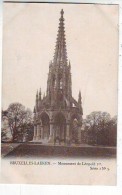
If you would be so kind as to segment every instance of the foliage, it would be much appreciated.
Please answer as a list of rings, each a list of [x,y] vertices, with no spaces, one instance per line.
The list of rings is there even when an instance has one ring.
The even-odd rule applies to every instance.
[[[12,138],[12,137],[9,126],[8,121],[8,120],[7,116],[3,115],[3,114],[2,112],[2,117],[1,130],[1,141],[4,142],[11,142]]]
[[[106,112],[97,111],[95,112],[90,113],[92,114],[87,115],[86,119],[84,121],[85,130],[87,131],[87,141],[89,144],[106,145],[116,145],[116,140],[117,122],[117,117],[111,118],[110,114]]]
[[[26,137],[27,137],[27,132],[29,124],[30,125],[32,125],[32,113],[30,109],[25,109],[25,108],[22,104],[18,103],[13,103],[11,104],[10,104],[7,110],[7,115],[9,123],[9,127],[10,127],[13,138],[13,141],[23,141],[23,138]]]

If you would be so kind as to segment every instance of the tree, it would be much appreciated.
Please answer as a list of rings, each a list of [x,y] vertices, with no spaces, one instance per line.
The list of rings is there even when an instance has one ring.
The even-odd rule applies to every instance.
[[[11,142],[12,138],[11,132],[9,126],[8,120],[7,116],[3,114],[3,110],[2,112],[2,116],[1,125],[1,141],[4,142]]]
[[[32,123],[32,114],[31,110],[27,109],[25,109],[25,108],[22,104],[18,103],[14,103],[10,104],[7,110],[8,114],[7,115],[9,123],[9,127],[10,127],[13,138],[13,141],[20,140],[22,141],[23,140],[23,136],[26,132],[28,124]]]
[[[101,112],[100,117],[99,123],[98,126],[98,144],[103,145],[109,145],[109,137],[110,123],[111,117],[109,113],[105,112]]]
[[[93,144],[108,144],[108,133],[107,128],[109,128],[109,123],[111,118],[109,113],[105,112],[97,111],[93,112],[91,114],[87,115],[85,122],[85,128],[88,132],[89,142]]]
[[[115,116],[110,120],[110,124],[109,135],[109,145],[114,146],[116,146],[117,142],[117,116]]]

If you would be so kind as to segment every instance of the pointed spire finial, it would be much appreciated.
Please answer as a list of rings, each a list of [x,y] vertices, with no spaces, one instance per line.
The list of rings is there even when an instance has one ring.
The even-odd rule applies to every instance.
[[[36,108],[35,106],[37,112],[38,108],[38,91],[37,89],[36,100]]]
[[[34,108],[33,113],[36,113],[36,110],[34,105]]]
[[[41,99],[41,89],[40,87],[39,96],[40,101]]]
[[[81,95],[81,91],[79,91],[78,102],[81,106],[81,99],[82,99]]]
[[[81,97],[81,90],[79,90],[79,94]]]
[[[41,87],[39,93],[40,95],[41,93]]]
[[[38,97],[38,89],[37,92],[36,97]]]
[[[71,68],[71,64],[69,59],[69,68]]]
[[[61,16],[63,16],[64,12],[62,8],[60,14],[61,12]]]
[[[63,16],[64,12],[62,8],[61,12],[61,16],[59,20],[59,24],[57,38],[55,49],[54,55],[53,62],[55,65],[61,65],[59,64],[67,65],[67,55],[66,42],[65,33],[64,20]]]

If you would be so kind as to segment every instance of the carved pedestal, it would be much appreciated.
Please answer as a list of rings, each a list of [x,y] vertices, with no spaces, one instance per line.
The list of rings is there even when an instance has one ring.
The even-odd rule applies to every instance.
[[[36,139],[38,142],[41,138],[41,131],[40,126],[41,125],[37,124],[37,135]]]
[[[70,125],[71,124],[67,123],[66,130],[66,143],[69,144],[70,144]]]
[[[34,125],[34,132],[33,141],[36,141],[37,133],[37,127],[38,126]]]
[[[50,133],[48,143],[53,143],[54,141],[54,133],[53,130],[54,132],[53,127],[53,123],[50,123]]]
[[[79,126],[78,129],[78,143],[81,143],[81,126]]]

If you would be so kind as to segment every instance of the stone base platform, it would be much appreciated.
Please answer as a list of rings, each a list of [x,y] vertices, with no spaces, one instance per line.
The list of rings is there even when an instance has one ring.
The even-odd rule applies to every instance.
[[[8,153],[5,157],[19,157],[30,158],[34,157],[35,158],[40,157],[47,158],[64,157],[62,158],[76,157],[74,158],[81,157],[91,157],[89,158],[98,157],[116,157],[116,147],[95,146],[91,146],[86,144],[82,144],[78,145],[73,144],[69,146],[67,145],[61,145],[55,144],[57,145],[51,144],[43,144],[40,142],[31,142],[27,143],[23,143],[21,144],[12,151]]]

